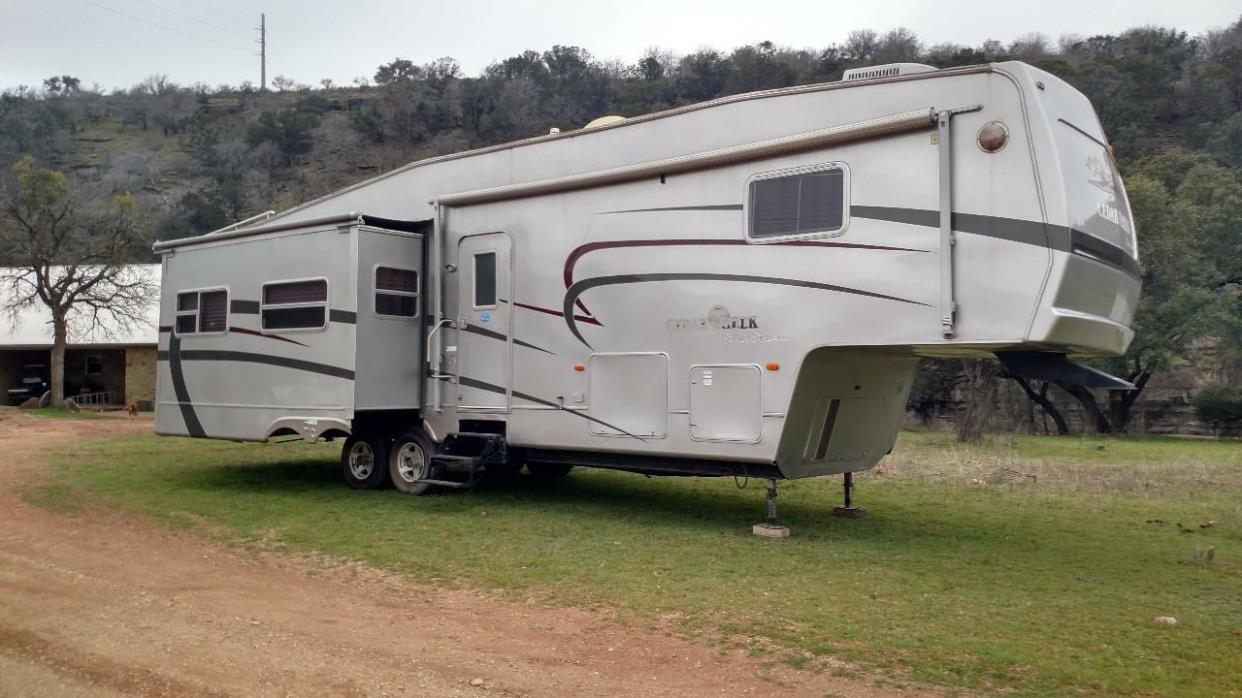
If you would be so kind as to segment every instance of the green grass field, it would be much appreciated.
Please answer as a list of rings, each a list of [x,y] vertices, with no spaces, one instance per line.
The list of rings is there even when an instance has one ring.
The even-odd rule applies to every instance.
[[[441,586],[465,586],[558,604],[614,608],[631,618],[726,646],[744,642],[756,652],[810,671],[825,670],[820,657],[831,656],[875,672],[894,684],[912,680],[985,693],[1030,696],[1242,696],[1242,444],[1184,440],[996,437],[982,446],[961,447],[945,434],[907,433],[881,467],[858,478],[857,499],[870,513],[862,520],[833,519],[829,511],[840,499],[840,478],[782,483],[780,512],[795,536],[786,542],[755,538],[748,530],[763,514],[763,482],[739,490],[732,479],[655,478],[583,469],[550,486],[523,479],[467,492],[410,498],[392,491],[354,492],[340,484],[336,445],[250,445],[142,437],[103,440],[60,457],[57,482],[31,490],[31,500],[65,508],[69,501],[114,506],[234,541],[357,559]],[[1166,615],[1178,619],[1172,628],[1152,621]]]

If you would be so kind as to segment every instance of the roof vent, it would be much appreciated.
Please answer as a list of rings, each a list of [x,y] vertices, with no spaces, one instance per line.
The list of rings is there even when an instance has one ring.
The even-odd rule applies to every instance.
[[[912,63],[893,63],[876,66],[855,68],[844,71],[842,81],[848,81],[887,78],[936,71],[935,67],[924,64]]]
[[[620,122],[625,120],[625,117],[614,115],[608,115],[599,117],[591,121],[582,128],[587,129],[591,129],[609,125]]]

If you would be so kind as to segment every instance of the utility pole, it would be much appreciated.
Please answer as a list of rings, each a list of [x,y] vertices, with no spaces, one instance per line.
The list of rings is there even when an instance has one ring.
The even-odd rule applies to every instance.
[[[260,33],[260,47],[261,71],[260,92],[266,91],[266,38],[265,13],[261,13],[260,27],[258,29]]]

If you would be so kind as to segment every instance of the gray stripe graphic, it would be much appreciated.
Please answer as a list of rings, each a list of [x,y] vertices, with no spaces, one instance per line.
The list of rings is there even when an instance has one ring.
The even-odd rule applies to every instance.
[[[1081,231],[1064,226],[1049,225],[1036,221],[955,212],[951,218],[954,230],[1048,248],[1092,258],[1118,268],[1136,278],[1141,278],[1141,269],[1133,257],[1117,246]],[[939,213],[934,210],[855,205],[851,207],[851,216],[934,228],[939,227]]]
[[[579,296],[586,291],[599,286],[680,280],[691,280],[728,281],[773,284],[830,291],[915,305],[930,307],[925,303],[893,296],[824,283],[794,279],[761,276],[707,273],[678,273],[659,273],[605,276],[586,279],[576,282],[567,290],[564,300],[565,320],[572,334],[587,347],[592,347],[581,334],[573,317],[572,309]]]
[[[355,379],[355,372],[349,369],[293,358],[246,352],[223,350],[190,350],[180,351],[179,355],[172,352],[170,343],[170,352],[159,352],[157,359],[170,361],[170,368],[175,360],[179,370],[180,361],[227,361],[263,364],[304,371],[351,380]],[[178,394],[178,401],[188,402],[188,398]]]
[[[467,324],[463,331],[502,341],[507,341],[507,337],[500,333],[479,326]],[[513,339],[514,344],[549,354],[555,355],[555,353],[535,345],[516,338]]]
[[[252,315],[258,315],[260,312],[260,302],[253,300],[235,299],[230,302],[230,311],[233,314]],[[337,309],[329,309],[329,321],[347,324],[356,324],[356,312]]]
[[[598,212],[597,215],[619,214],[624,213],[681,211],[739,211],[743,209],[742,204],[726,204],[724,205],[708,205],[686,206],[679,206],[648,208],[623,210],[605,211]]]
[[[569,414],[601,425],[641,441],[646,441],[642,437],[635,435],[616,426],[583,413],[577,410],[568,410],[558,403],[514,390],[511,394],[515,397],[542,405],[552,407]],[[504,387],[460,375],[457,380],[461,385],[503,395],[507,392]]]
[[[180,338],[174,333],[170,333],[169,340],[169,349],[165,352],[159,352],[159,358],[168,360],[173,387],[188,434],[197,437],[206,436],[205,432],[191,403],[184,377],[181,363]]]

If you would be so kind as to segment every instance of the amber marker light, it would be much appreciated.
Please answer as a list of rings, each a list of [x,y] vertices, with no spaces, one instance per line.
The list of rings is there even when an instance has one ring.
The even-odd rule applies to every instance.
[[[577,372],[581,372],[585,371],[585,365],[580,363],[573,364],[573,370]]]
[[[767,362],[765,368],[769,371],[780,371],[780,364],[777,362]]]

